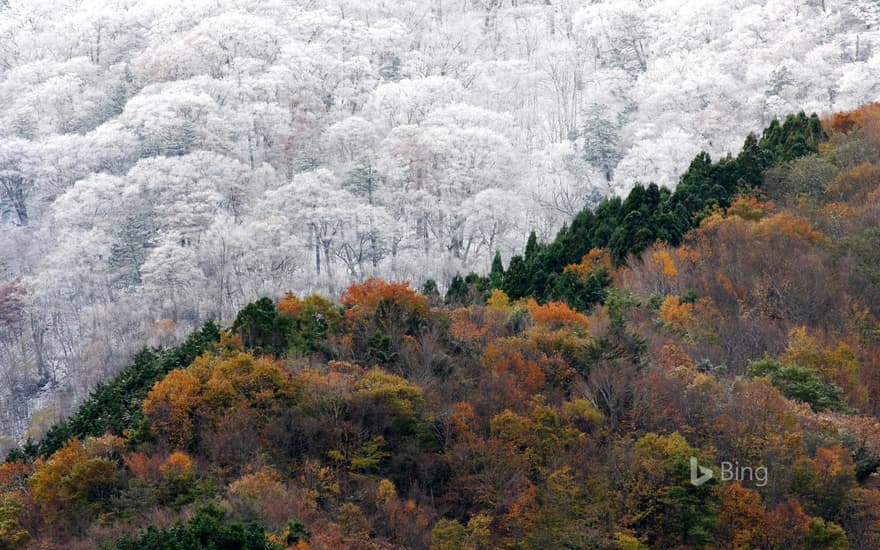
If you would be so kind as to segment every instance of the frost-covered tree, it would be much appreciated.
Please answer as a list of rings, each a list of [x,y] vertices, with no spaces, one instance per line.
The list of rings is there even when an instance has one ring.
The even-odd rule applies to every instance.
[[[38,164],[37,149],[35,144],[27,140],[15,138],[0,141],[0,192],[5,211],[9,212],[14,224],[21,226],[27,226],[29,222],[29,204],[32,198],[35,185],[35,178]]]
[[[133,2],[129,0],[10,0],[0,5],[0,282],[20,279],[27,289],[15,343],[7,338],[0,373],[32,389],[8,408],[25,414],[37,400],[60,395],[59,411],[88,393],[92,384],[121,364],[148,336],[166,343],[208,317],[226,318],[257,296],[337,290],[350,280],[376,275],[420,283],[431,277],[444,289],[456,273],[487,269],[497,250],[505,259],[519,253],[530,232],[548,239],[581,208],[610,193],[622,194],[638,181],[672,185],[700,149],[718,159],[738,149],[744,136],[790,110],[825,113],[877,99],[880,89],[880,7],[866,0],[710,2],[706,0],[543,0],[438,2],[205,0]],[[0,420],[0,433],[21,433],[22,421]],[[0,402],[10,393],[0,384]]]

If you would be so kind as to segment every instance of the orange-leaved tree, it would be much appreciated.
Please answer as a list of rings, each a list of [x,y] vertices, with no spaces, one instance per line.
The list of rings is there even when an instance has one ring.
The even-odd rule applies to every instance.
[[[220,355],[209,354],[199,357],[187,369],[173,371],[154,386],[143,403],[143,410],[151,429],[163,444],[172,448],[189,449],[197,442],[199,433],[203,431],[211,432],[217,428],[222,418],[235,410],[247,411],[258,427],[266,424],[268,410],[291,402],[297,391],[289,376],[278,363],[266,357],[256,358],[247,353],[231,351]]]
[[[539,361],[545,357],[534,345],[521,338],[506,338],[493,341],[485,347],[481,359],[482,366],[491,372],[499,383],[508,406],[513,406],[525,398],[542,390],[545,385],[545,376]]]
[[[389,282],[376,278],[370,278],[364,282],[353,284],[341,294],[340,301],[345,310],[345,324],[351,340],[351,354],[355,359],[369,363],[389,364],[394,362],[402,347],[404,336],[416,334],[421,326],[426,322],[430,308],[428,299],[410,288],[407,282]]]
[[[546,304],[539,304],[531,298],[524,302],[535,324],[552,329],[558,329],[563,328],[584,333],[589,330],[590,324],[589,319],[584,315],[576,311],[563,302],[550,302]]]
[[[51,534],[62,539],[72,535],[81,534],[96,515],[108,506],[110,497],[121,487],[116,461],[112,457],[118,449],[95,443],[95,438],[88,438],[85,444],[75,439],[68,441],[63,447],[46,459],[38,459],[34,465],[34,472],[29,481],[30,494]]]

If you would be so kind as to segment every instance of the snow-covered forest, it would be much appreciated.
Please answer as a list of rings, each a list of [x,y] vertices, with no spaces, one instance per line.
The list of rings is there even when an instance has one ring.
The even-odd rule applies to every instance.
[[[826,114],[880,98],[880,6],[868,0],[614,0],[600,1],[554,0],[191,0],[0,0],[0,436],[20,437],[51,422],[123,365],[140,346],[172,343],[206,319],[229,319],[241,306],[263,294],[337,292],[351,281],[375,275],[419,284],[430,276],[442,286],[457,272],[485,271],[497,249],[506,258],[523,247],[529,230],[547,240],[578,211],[610,193],[624,193],[637,181],[672,185],[696,153],[706,149],[714,158],[738,149],[748,132],[759,130],[775,116],[802,110]]]

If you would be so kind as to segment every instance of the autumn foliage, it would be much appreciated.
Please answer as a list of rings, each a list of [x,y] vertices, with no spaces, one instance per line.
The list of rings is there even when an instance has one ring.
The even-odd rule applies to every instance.
[[[574,310],[564,303],[560,302],[551,302],[546,304],[540,305],[533,299],[528,299],[526,306],[534,322],[538,325],[552,329],[567,328],[576,330],[585,331],[589,329],[590,323],[586,316]]]
[[[490,277],[459,277],[444,301],[435,286],[425,286],[430,299],[404,283],[370,279],[352,284],[336,301],[318,295],[263,297],[242,309],[232,327],[215,327],[177,349],[147,354],[36,447],[19,449],[0,469],[0,547],[163,548],[194,537],[220,548],[470,549],[512,548],[874,549],[880,545],[880,258],[880,190],[870,134],[880,118],[876,104],[826,121],[831,139],[813,150],[781,134],[817,130],[806,116],[767,130],[769,136],[747,145],[755,163],[772,154],[779,170],[820,170],[813,188],[794,191],[767,187],[743,164],[697,157],[676,196],[650,186],[580,217],[546,249],[530,238],[529,253],[505,271],[498,260]],[[12,285],[0,286],[1,329],[17,322]],[[768,468],[765,482],[750,476],[721,479],[721,464]],[[716,474],[702,486],[690,483],[691,459]],[[715,191],[705,182],[734,173],[738,179]],[[666,220],[652,233],[639,229],[645,219]],[[621,212],[629,212],[614,228],[603,225]]]
[[[360,284],[353,284],[343,292],[340,301],[346,309],[346,318],[361,318],[376,313],[381,304],[391,304],[410,311],[416,314],[426,314],[428,307],[428,303],[426,297],[417,293],[409,287],[408,283],[391,283],[375,278],[371,278]]]
[[[151,428],[163,443],[174,449],[194,448],[201,430],[209,429],[216,430],[228,416],[222,416],[229,411],[236,410],[256,421],[263,421],[266,409],[274,405],[281,404],[294,395],[295,389],[279,364],[265,358],[256,359],[245,353],[232,351],[219,356],[205,356],[198,358],[188,369],[171,372],[151,390],[143,404],[144,415],[150,423]]]
[[[831,131],[831,137],[841,134],[845,135],[857,131],[863,132],[864,136],[871,140],[876,144],[879,137],[880,139],[880,103],[875,102],[866,104],[852,111],[835,113],[825,124]]]

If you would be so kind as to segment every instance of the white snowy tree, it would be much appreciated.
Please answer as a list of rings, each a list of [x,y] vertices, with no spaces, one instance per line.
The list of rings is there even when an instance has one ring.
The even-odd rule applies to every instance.
[[[374,275],[419,282],[431,276],[443,287],[455,273],[485,269],[497,249],[506,258],[520,251],[530,230],[547,240],[581,208],[608,194],[623,194],[637,181],[672,185],[700,149],[717,158],[737,150],[746,134],[795,109],[824,114],[878,99],[880,85],[880,7],[867,0],[741,0],[735,3],[700,0],[495,0],[435,1],[129,0],[0,0],[0,282],[20,277],[28,283],[27,327],[6,347],[0,377],[17,368],[31,382],[52,379],[54,395],[84,396],[101,375],[117,369],[147,337],[169,344],[205,318],[226,318],[255,297],[285,292],[337,292],[352,280]],[[0,438],[13,422],[18,436],[22,422],[0,415]],[[14,403],[15,410],[28,411],[30,395]]]
[[[35,178],[38,165],[37,146],[28,140],[13,138],[0,141],[0,194],[3,206],[4,216],[9,215],[14,223],[19,226],[26,226],[30,223],[29,208],[35,186]]]

